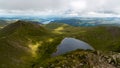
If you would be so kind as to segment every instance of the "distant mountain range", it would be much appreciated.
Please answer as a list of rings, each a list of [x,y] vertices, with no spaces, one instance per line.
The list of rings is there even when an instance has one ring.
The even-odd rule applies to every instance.
[[[116,26],[120,25],[120,18],[116,17],[102,17],[104,18],[100,17],[102,18],[98,17],[90,17],[92,18],[88,17],[42,17],[44,18],[37,16],[16,16],[8,17],[10,16],[6,17],[2,16],[4,17],[0,17],[0,21],[13,22],[18,20],[31,21],[36,22],[41,24],[42,22],[42,24],[55,23],[63,23],[68,24],[74,26],[92,26],[107,25],[111,25],[115,26],[118,25]]]

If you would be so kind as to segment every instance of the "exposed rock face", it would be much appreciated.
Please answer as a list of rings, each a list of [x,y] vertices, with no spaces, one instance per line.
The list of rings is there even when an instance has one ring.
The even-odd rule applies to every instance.
[[[55,67],[70,68],[120,68],[120,53],[109,52],[95,51],[80,51],[79,50],[66,54],[65,55],[56,57],[56,59],[49,62],[52,63],[47,66],[49,67]]]
[[[116,68],[120,67],[119,63],[120,65],[119,59],[120,61],[120,54],[118,53],[113,53],[113,52],[105,54],[105,53],[98,51],[94,51],[97,53],[87,54],[88,60],[88,64],[89,62],[91,67],[92,66],[94,68],[114,68],[118,67]]]

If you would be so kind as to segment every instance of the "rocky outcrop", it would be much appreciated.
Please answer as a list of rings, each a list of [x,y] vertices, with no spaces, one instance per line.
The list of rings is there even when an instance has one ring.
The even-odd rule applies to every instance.
[[[61,56],[55,57],[54,56],[54,60],[52,57],[52,60],[47,63],[51,63],[46,66],[50,67],[54,67],[69,68],[120,68],[120,53],[110,52],[95,51],[86,51],[79,50],[72,52]]]

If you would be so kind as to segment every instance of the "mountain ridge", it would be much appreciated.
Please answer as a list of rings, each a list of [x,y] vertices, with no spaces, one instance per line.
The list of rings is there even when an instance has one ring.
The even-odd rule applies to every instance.
[[[30,61],[35,58],[31,56],[33,55],[32,54],[31,49],[29,45],[31,44],[33,47],[34,43],[41,41],[37,38],[44,36],[48,34],[47,29],[46,29],[43,27],[37,24],[31,23],[32,22],[17,21],[17,22],[7,25],[7,26],[0,30],[0,40],[1,46],[0,51],[1,51],[0,53],[1,57],[0,61],[1,59],[0,65],[1,63],[0,67],[3,68],[17,68],[15,67],[20,68],[28,68],[29,66],[30,65],[31,65]]]
[[[0,31],[0,41],[1,45],[0,52],[0,61],[1,59],[0,66],[2,68],[31,68],[48,67],[46,66],[55,67],[61,67],[64,65],[65,68],[65,65],[72,68],[71,66],[75,64],[78,66],[82,63],[84,66],[84,62],[86,67],[90,68],[89,64],[90,65],[93,66],[99,65],[100,67],[99,63],[102,63],[98,61],[95,60],[104,60],[102,59],[100,59],[96,53],[94,53],[94,51],[90,51],[80,50],[75,51],[64,54],[57,57],[52,57],[51,54],[56,51],[58,45],[60,44],[61,40],[67,37],[70,37],[85,41],[95,48],[95,50],[101,53],[100,57],[102,57],[103,53],[108,56],[110,55],[108,55],[111,50],[112,53],[114,52],[119,55],[119,51],[120,47],[119,44],[120,36],[119,38],[120,32],[120,28],[118,27],[104,26],[86,27],[79,27],[71,26],[66,24],[50,23],[45,25],[41,25],[31,22],[21,21],[17,21],[17,22],[9,24],[2,29]],[[119,66],[119,60],[116,56],[114,61],[116,62],[114,64],[107,62],[104,64],[103,65],[107,64],[111,66],[115,67],[115,65]],[[98,59],[94,60],[92,61],[93,57],[92,56],[99,58]],[[91,64],[95,62],[96,62],[96,65]],[[108,59],[114,59],[109,57],[108,57]],[[103,59],[108,61],[106,58]],[[114,55],[110,53],[111,56]],[[72,58],[76,58],[72,60],[71,60]],[[80,57],[82,58],[84,59],[80,59]],[[89,57],[88,59],[85,57]],[[92,62],[92,63],[90,63],[88,62]],[[80,63],[78,62],[81,61]],[[72,63],[67,63],[70,62]],[[106,53],[107,51],[108,53]],[[103,61],[102,62],[103,63]]]

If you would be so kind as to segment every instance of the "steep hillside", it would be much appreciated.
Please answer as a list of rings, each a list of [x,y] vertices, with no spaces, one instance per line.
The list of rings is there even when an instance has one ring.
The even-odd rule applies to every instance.
[[[4,35],[8,35],[16,32],[23,31],[21,34],[25,33],[23,34],[27,33],[26,34],[30,33],[39,34],[37,33],[33,33],[35,32],[39,32],[41,35],[41,33],[45,33],[48,32],[44,30],[46,29],[42,27],[35,23],[23,21],[18,20],[20,21],[18,21],[7,26],[0,31],[0,33]]]
[[[62,36],[67,37],[73,37],[84,41],[88,43],[96,49],[98,50],[111,51],[120,52],[120,35],[119,37],[120,33],[120,27],[112,26],[102,26],[88,27],[75,27],[67,25],[68,26],[63,26],[66,24],[61,24],[61,25],[58,23],[59,26],[56,26],[57,27],[56,28],[54,28],[52,28],[55,27],[55,26],[51,27],[53,26],[50,24],[50,27],[49,24],[46,26],[54,30],[57,30],[55,29],[57,28],[63,28],[58,32],[62,34]]]
[[[34,24],[30,22],[18,21],[16,22],[11,24],[3,28],[0,32],[0,59],[1,60],[0,63],[0,68],[31,68],[32,66],[32,62],[34,62],[35,58],[37,58],[36,52],[39,46],[47,44],[53,41],[51,39],[52,36],[50,32],[51,31],[49,31],[43,27],[37,24]],[[43,44],[44,41],[47,42]]]
[[[120,35],[119,37],[120,33],[120,27],[106,26],[98,26],[100,27],[95,27],[85,28],[86,31],[83,33],[78,33],[78,35],[76,35],[76,38],[78,38],[87,42],[95,48],[95,49],[100,50],[107,51],[111,51],[120,52]]]
[[[86,27],[76,27],[65,24],[57,23],[50,23],[43,26],[36,23],[25,21],[17,21],[17,22],[10,24],[2,29],[0,31],[0,68],[30,68],[51,67],[60,67],[67,68],[65,67],[74,68],[94,68],[92,67],[99,68],[106,68],[106,64],[109,68],[111,67],[113,68],[117,67],[119,68],[120,64],[119,53],[117,52],[120,52],[120,29],[119,27],[107,26]],[[79,39],[86,42],[95,48],[95,51],[76,50],[77,51],[70,52],[66,54],[55,57],[50,56],[56,51],[58,45],[60,44],[61,40],[65,38],[66,37],[70,37],[74,38]]]

